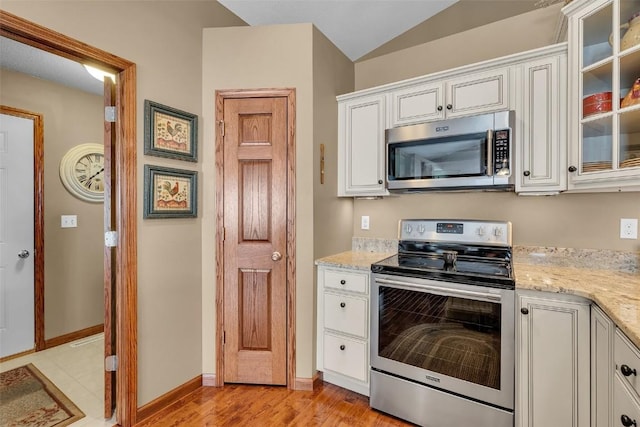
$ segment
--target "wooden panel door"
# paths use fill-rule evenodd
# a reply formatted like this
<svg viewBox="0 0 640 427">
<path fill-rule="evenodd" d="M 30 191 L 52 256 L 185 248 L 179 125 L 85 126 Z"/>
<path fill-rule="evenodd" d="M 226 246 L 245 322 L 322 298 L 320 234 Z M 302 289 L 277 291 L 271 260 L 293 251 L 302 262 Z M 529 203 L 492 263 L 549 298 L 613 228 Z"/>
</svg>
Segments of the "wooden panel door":
<svg viewBox="0 0 640 427">
<path fill-rule="evenodd" d="M 224 382 L 287 385 L 287 273 L 286 269 L 287 221 L 287 99 L 283 97 L 266 98 L 224 99 L 224 234 L 224 378 Z"/>
<path fill-rule="evenodd" d="M 105 359 L 110 356 L 116 355 L 116 299 L 116 275 L 115 270 L 116 252 L 114 247 L 105 246 L 104 251 L 104 353 Z M 105 117 L 104 129 L 104 232 L 116 230 L 115 202 L 115 176 L 113 167 L 115 160 L 115 122 L 108 122 Z M 116 403 L 116 378 L 115 371 L 104 370 L 104 419 L 110 419 L 113 415 Z M 104 108 L 115 106 L 116 100 L 115 85 L 110 78 L 105 78 L 104 87 Z"/>
</svg>

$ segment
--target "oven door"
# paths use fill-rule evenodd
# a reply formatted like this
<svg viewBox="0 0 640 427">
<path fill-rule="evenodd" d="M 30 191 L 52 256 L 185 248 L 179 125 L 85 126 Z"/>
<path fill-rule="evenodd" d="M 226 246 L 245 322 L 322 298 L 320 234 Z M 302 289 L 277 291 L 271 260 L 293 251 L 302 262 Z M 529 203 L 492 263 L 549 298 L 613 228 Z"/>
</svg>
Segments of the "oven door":
<svg viewBox="0 0 640 427">
<path fill-rule="evenodd" d="M 408 379 L 439 389 L 510 410 L 514 410 L 514 351 L 515 347 L 514 324 L 514 290 L 466 285 L 392 275 L 373 274 L 373 282 L 371 312 L 371 365 L 373 369 Z"/>
</svg>

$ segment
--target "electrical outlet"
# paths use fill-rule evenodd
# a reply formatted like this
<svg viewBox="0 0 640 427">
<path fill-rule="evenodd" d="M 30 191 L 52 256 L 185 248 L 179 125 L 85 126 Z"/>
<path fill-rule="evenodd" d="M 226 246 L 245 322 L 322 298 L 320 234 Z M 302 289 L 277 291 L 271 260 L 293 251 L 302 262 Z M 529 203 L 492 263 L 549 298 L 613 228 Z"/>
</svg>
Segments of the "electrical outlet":
<svg viewBox="0 0 640 427">
<path fill-rule="evenodd" d="M 621 218 L 620 223 L 620 239 L 638 239 L 638 219 L 632 218 L 634 219 Z"/>
<path fill-rule="evenodd" d="M 369 216 L 362 216 L 361 219 L 361 229 L 364 230 L 368 230 L 370 226 L 370 221 Z"/>
<path fill-rule="evenodd" d="M 73 228 L 77 227 L 77 215 L 62 215 L 61 218 L 61 228 Z"/>
</svg>

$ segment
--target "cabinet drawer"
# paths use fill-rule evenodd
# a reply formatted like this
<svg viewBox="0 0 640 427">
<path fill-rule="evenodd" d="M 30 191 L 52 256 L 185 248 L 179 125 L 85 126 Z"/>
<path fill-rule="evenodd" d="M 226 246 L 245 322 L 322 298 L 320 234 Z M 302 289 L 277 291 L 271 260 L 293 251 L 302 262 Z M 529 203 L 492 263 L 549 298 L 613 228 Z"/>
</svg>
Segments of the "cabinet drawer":
<svg viewBox="0 0 640 427">
<path fill-rule="evenodd" d="M 364 298 L 353 297 L 344 295 L 329 293 L 324 293 L 324 323 L 326 328 L 353 335 L 363 338 L 367 338 L 368 311 L 367 308 L 368 304 L 368 300 Z"/>
<path fill-rule="evenodd" d="M 346 291 L 364 293 L 364 294 L 368 293 L 369 273 L 365 272 L 360 273 L 335 270 L 326 270 L 324 278 L 324 287 L 329 288 L 338 289 Z"/>
<path fill-rule="evenodd" d="M 627 417 L 636 424 L 640 421 L 640 404 L 634 396 L 635 393 L 625 386 L 623 378 L 622 380 L 617 374 L 614 383 L 614 410 L 613 419 L 610 425 L 613 427 L 623 426 L 622 417 Z"/>
<path fill-rule="evenodd" d="M 367 347 L 366 342 L 339 336 L 328 333 L 324 333 L 324 368 L 353 378 L 360 381 L 367 382 L 368 361 L 367 356 Z"/>
<path fill-rule="evenodd" d="M 633 343 L 631 343 L 628 339 L 620 330 L 616 330 L 615 336 L 614 357 L 616 366 L 616 370 L 624 381 L 628 383 L 631 388 L 635 390 L 636 393 L 640 393 L 640 381 L 637 376 L 640 375 L 640 353 Z M 635 374 L 631 372 L 635 369 Z M 624 375 L 625 371 L 628 375 Z M 628 372 L 630 369 L 631 373 Z"/>
</svg>

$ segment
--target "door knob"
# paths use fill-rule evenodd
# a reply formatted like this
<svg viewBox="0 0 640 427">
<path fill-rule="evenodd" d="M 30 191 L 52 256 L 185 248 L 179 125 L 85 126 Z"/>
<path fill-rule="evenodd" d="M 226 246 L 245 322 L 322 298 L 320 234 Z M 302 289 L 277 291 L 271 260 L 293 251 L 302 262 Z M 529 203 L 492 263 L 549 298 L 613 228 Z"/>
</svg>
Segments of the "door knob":
<svg viewBox="0 0 640 427">
<path fill-rule="evenodd" d="M 22 259 L 28 258 L 30 256 L 30 252 L 27 250 L 23 250 L 18 253 L 18 257 Z"/>
<path fill-rule="evenodd" d="M 278 252 L 276 251 L 272 253 L 271 259 L 274 261 L 278 261 L 282 259 L 282 255 Z"/>
</svg>

